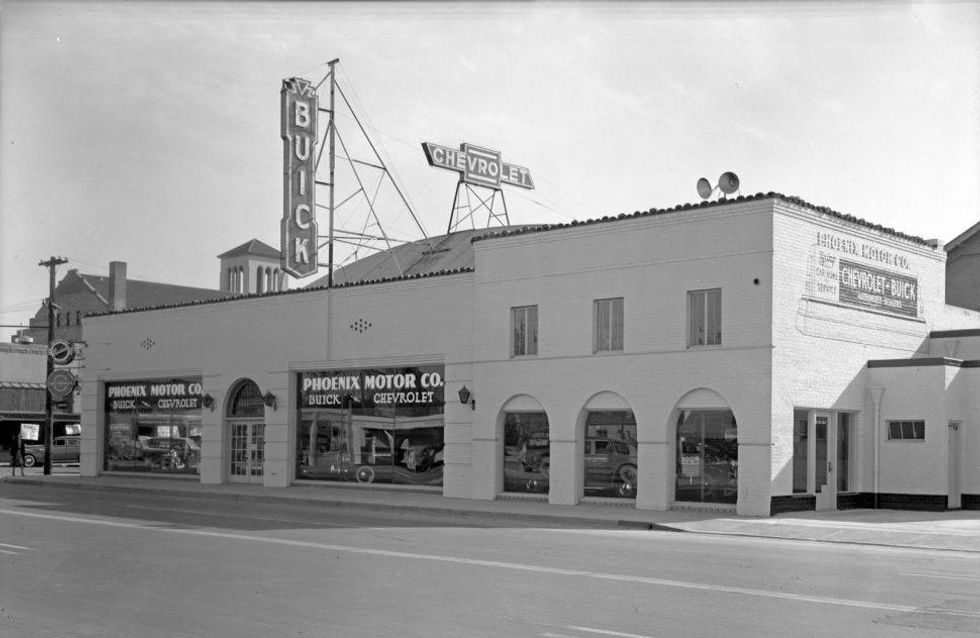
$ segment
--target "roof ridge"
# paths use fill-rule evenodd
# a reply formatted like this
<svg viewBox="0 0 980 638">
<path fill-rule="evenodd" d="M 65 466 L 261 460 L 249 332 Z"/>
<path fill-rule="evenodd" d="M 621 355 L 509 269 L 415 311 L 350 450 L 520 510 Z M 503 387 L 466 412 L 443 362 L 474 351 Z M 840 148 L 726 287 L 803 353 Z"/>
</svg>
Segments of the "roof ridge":
<svg viewBox="0 0 980 638">
<path fill-rule="evenodd" d="M 86 317 L 94 317 L 188 307 L 266 297 L 281 296 L 327 290 L 331 289 L 324 285 L 319 286 L 299 288 L 295 289 L 260 293 L 239 294 L 222 297 L 159 305 L 124 309 L 90 314 Z M 461 267 L 440 271 L 369 280 L 363 280 L 334 284 L 332 289 L 353 288 L 362 286 L 438 277 L 469 273 L 476 270 L 471 267 Z"/>
<path fill-rule="evenodd" d="M 635 211 L 631 214 L 625 213 L 582 221 L 574 220 L 568 223 L 539 225 L 522 229 L 501 231 L 472 238 L 471 242 L 529 233 L 540 232 L 585 225 L 589 225 L 639 217 L 654 216 L 695 209 L 715 207 L 735 203 L 741 203 L 766 199 L 778 199 L 808 208 L 813 211 L 833 216 L 848 222 L 886 233 L 911 242 L 931 247 L 933 245 L 930 241 L 917 236 L 905 234 L 891 228 L 869 222 L 855 216 L 838 212 L 828 207 L 815 205 L 795 196 L 788 196 L 781 193 L 771 191 L 747 196 L 741 195 L 735 198 L 693 203 L 678 204 L 671 208 L 660 209 L 652 208 L 647 211 Z"/>
</svg>

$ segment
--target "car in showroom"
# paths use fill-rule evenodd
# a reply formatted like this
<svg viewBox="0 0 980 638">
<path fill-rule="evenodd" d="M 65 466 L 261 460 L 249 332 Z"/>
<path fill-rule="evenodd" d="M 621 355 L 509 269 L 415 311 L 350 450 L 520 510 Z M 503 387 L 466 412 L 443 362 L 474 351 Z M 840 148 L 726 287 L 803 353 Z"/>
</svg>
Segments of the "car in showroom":
<svg viewBox="0 0 980 638">
<path fill-rule="evenodd" d="M 51 462 L 77 464 L 80 460 L 80 436 L 74 435 L 57 436 L 52 440 L 51 451 Z M 45 457 L 45 446 L 41 444 L 25 445 L 24 466 L 31 467 L 44 463 Z"/>
<path fill-rule="evenodd" d="M 587 488 L 592 487 L 596 489 L 607 487 L 615 487 L 621 496 L 630 496 L 635 493 L 637 476 L 637 461 L 627 441 L 612 438 L 590 437 L 584 441 L 584 456 Z"/>
<path fill-rule="evenodd" d="M 199 466 L 201 450 L 199 444 L 191 438 L 181 437 L 149 437 L 141 442 L 142 454 L 144 461 L 153 467 L 159 467 L 166 470 L 182 470 L 186 468 L 193 469 Z"/>
</svg>

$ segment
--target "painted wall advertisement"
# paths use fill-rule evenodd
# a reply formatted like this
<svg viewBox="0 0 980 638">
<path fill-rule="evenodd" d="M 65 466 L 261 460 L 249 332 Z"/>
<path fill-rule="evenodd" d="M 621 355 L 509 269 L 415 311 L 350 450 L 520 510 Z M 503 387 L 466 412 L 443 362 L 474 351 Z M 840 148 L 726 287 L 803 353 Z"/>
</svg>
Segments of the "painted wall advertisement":
<svg viewBox="0 0 980 638">
<path fill-rule="evenodd" d="M 918 278 L 910 270 L 910 260 L 906 255 L 847 237 L 818 231 L 815 243 L 810 251 L 807 290 L 808 296 L 853 306 L 915 318 L 920 314 L 919 285 Z"/>
</svg>

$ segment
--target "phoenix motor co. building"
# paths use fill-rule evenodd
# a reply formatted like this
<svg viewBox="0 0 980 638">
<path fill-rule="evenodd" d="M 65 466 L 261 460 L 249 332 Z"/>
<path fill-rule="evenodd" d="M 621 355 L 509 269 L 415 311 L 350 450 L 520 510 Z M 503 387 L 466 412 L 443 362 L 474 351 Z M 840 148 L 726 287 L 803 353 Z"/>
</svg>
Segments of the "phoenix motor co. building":
<svg viewBox="0 0 980 638">
<path fill-rule="evenodd" d="M 980 504 L 980 411 L 980 313 L 945 304 L 946 256 L 941 246 L 775 193 L 561 225 L 462 232 L 396 249 L 407 275 L 391 277 L 389 255 L 376 255 L 337 272 L 335 285 L 88 317 L 85 324 L 86 358 L 82 375 L 83 475 L 119 472 L 182 475 L 207 483 L 246 481 L 277 487 L 319 482 L 373 489 L 405 485 L 471 499 L 524 498 L 559 504 L 602 501 L 634 503 L 636 508 L 717 507 L 755 516 L 790 510 L 856 507 L 975 508 Z"/>
</svg>

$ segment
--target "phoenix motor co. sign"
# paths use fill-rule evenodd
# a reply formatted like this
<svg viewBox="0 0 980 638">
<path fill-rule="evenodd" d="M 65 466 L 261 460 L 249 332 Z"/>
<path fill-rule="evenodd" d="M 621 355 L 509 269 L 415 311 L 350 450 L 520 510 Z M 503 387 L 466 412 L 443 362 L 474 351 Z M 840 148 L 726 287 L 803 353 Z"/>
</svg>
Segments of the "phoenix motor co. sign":
<svg viewBox="0 0 980 638">
<path fill-rule="evenodd" d="M 362 411 L 377 408 L 414 408 L 428 414 L 441 413 L 444 400 L 444 366 L 431 365 L 403 368 L 357 369 L 301 373 L 300 381 L 300 405 L 305 408 L 323 407 L 330 408 L 340 408 L 347 407 Z"/>
<path fill-rule="evenodd" d="M 465 183 L 498 190 L 504 184 L 533 190 L 534 186 L 529 170 L 525 167 L 501 161 L 501 153 L 466 143 L 461 144 L 459 150 L 426 142 L 422 144 L 429 165 L 461 173 L 460 180 Z"/>
<path fill-rule="evenodd" d="M 192 410 L 200 410 L 203 393 L 201 380 L 198 376 L 193 378 L 145 381 L 115 382 L 106 384 L 106 408 L 108 412 Z"/>
<path fill-rule="evenodd" d="M 318 104 L 316 91 L 309 81 L 298 78 L 292 78 L 283 81 L 281 93 L 281 136 L 284 141 L 284 210 L 281 225 L 281 239 L 282 269 L 294 277 L 301 278 L 316 273 L 318 232 L 315 217 L 315 148 L 317 137 L 317 122 Z"/>
<path fill-rule="evenodd" d="M 912 262 L 906 254 L 848 236 L 818 231 L 811 250 L 809 292 L 812 296 L 852 306 L 910 317 L 918 317 L 920 312 L 919 280 L 912 268 Z"/>
</svg>

